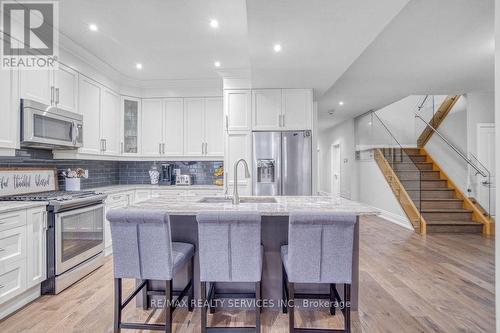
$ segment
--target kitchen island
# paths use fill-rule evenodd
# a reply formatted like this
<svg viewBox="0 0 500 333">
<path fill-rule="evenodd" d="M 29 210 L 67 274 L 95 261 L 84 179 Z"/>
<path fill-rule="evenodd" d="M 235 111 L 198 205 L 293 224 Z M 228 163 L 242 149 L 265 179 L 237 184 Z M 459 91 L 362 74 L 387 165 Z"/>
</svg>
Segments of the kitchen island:
<svg viewBox="0 0 500 333">
<path fill-rule="evenodd" d="M 203 211 L 258 211 L 262 216 L 262 243 L 264 247 L 264 254 L 262 284 L 262 298 L 273 300 L 273 304 L 278 304 L 281 297 L 281 268 L 280 247 L 288 242 L 288 216 L 292 211 L 336 212 L 353 213 L 358 216 L 358 222 L 355 228 L 353 260 L 353 277 L 351 293 L 352 310 L 356 311 L 358 302 L 359 236 L 359 217 L 379 214 L 371 207 L 353 201 L 337 197 L 321 196 L 282 196 L 280 197 L 241 197 L 240 205 L 233 205 L 229 198 L 221 197 L 177 197 L 171 198 L 165 197 L 149 199 L 132 206 L 133 208 L 166 210 L 171 216 L 172 241 L 186 242 L 194 244 L 198 249 L 198 241 L 196 215 Z M 251 290 L 253 285 L 217 283 L 216 287 L 218 291 L 227 292 L 244 291 Z M 328 293 L 328 285 L 299 285 L 295 289 L 309 293 Z M 187 271 L 182 271 L 174 278 L 174 288 L 184 286 L 187 278 Z M 195 280 L 195 297 L 199 298 L 199 283 L 198 256 L 196 253 L 194 270 Z M 160 290 L 163 284 L 151 281 L 149 289 Z M 145 298 L 138 298 L 140 306 Z"/>
</svg>

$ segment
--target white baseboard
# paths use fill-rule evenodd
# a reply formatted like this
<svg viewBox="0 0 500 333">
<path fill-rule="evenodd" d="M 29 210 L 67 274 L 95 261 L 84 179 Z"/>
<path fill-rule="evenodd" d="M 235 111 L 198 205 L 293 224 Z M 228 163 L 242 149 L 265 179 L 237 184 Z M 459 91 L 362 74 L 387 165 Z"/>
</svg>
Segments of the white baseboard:
<svg viewBox="0 0 500 333">
<path fill-rule="evenodd" d="M 109 246 L 105 248 L 104 251 L 104 255 L 107 256 L 111 255 L 113 251 L 112 250 L 112 246 Z"/>
<path fill-rule="evenodd" d="M 18 310 L 29 303 L 40 297 L 41 293 L 41 288 L 40 284 L 39 284 L 31 288 L 16 296 L 0 305 L 0 319 L 2 319 Z"/>
<path fill-rule="evenodd" d="M 372 207 L 375 209 L 379 211 L 380 213 L 379 217 L 380 217 L 390 222 L 401 226 L 405 228 L 410 230 L 414 230 L 413 226 L 409 220 L 406 216 L 401 216 L 388 211 L 386 211 L 376 207 Z"/>
</svg>

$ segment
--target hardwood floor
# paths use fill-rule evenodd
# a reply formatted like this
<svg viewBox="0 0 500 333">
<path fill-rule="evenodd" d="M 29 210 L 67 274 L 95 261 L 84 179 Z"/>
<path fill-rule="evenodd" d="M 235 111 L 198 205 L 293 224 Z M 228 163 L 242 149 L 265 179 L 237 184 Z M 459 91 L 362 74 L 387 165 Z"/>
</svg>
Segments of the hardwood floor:
<svg viewBox="0 0 500 333">
<path fill-rule="evenodd" d="M 422 236 L 376 217 L 361 219 L 360 266 L 360 312 L 353 315 L 353 332 L 494 332 L 494 240 L 473 234 L 437 234 Z M 57 296 L 43 296 L 0 323 L 0 332 L 112 332 L 113 305 L 112 264 L 110 258 L 104 266 L 78 283 Z M 318 327 L 326 326 L 342 328 L 342 318 L 338 315 L 332 318 L 327 311 L 310 311 L 298 310 L 296 317 L 297 326 Z M 174 333 L 190 333 L 199 332 L 200 311 L 191 312 L 182 309 L 174 313 Z M 212 325 L 253 325 L 254 315 L 245 311 L 221 312 L 209 317 Z M 277 311 L 263 311 L 261 332 L 284 333 L 288 331 L 287 317 Z M 162 311 L 145 311 L 134 308 L 132 304 L 125 310 L 124 319 L 130 321 L 148 320 L 161 322 Z M 133 281 L 126 281 L 124 286 L 127 293 L 133 288 Z"/>
</svg>

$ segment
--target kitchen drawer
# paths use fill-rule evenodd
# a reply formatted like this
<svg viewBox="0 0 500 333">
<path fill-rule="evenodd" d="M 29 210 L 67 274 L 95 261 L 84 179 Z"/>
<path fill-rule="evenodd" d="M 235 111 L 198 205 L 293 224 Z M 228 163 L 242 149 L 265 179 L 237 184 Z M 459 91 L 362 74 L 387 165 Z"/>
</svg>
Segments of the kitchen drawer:
<svg viewBox="0 0 500 333">
<path fill-rule="evenodd" d="M 153 190 L 151 195 L 153 198 L 164 197 L 176 197 L 183 194 L 183 193 L 187 191 L 183 190 L 174 190 L 166 189 L 164 190 Z"/>
<path fill-rule="evenodd" d="M 106 205 L 110 206 L 119 205 L 123 204 L 128 205 L 128 197 L 126 193 L 119 193 L 117 194 L 113 194 L 108 196 L 106 200 Z"/>
<path fill-rule="evenodd" d="M 204 197 L 207 196 L 220 196 L 224 194 L 223 188 L 219 189 L 209 190 L 191 190 L 189 191 L 191 195 L 196 196 Z"/>
<path fill-rule="evenodd" d="M 0 232 L 6 230 L 26 225 L 26 210 L 21 210 L 17 211 L 13 211 L 5 213 L 0 214 Z"/>
<path fill-rule="evenodd" d="M 136 190 L 135 195 L 135 203 L 140 202 L 147 200 L 151 198 L 151 190 Z"/>
<path fill-rule="evenodd" d="M 27 226 L 22 226 L 16 228 L 10 229 L 0 232 L 0 273 L 3 272 L 4 265 L 26 258 L 26 236 Z"/>
<path fill-rule="evenodd" d="M 25 291 L 26 287 L 26 259 L 22 259 L 24 260 L 14 262 L 7 265 L 0 272 L 0 304 L 1 304 L 20 294 Z"/>
</svg>

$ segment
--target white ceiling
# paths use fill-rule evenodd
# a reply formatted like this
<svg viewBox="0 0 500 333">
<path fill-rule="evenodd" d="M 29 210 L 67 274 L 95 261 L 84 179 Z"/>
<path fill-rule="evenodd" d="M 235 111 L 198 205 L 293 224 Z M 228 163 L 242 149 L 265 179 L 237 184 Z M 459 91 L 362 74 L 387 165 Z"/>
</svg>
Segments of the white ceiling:
<svg viewBox="0 0 500 333">
<path fill-rule="evenodd" d="M 249 58 L 247 44 L 247 29 L 245 0 L 149 0 L 145 1 L 133 0 L 60 0 L 60 31 L 75 42 L 127 77 L 142 80 L 173 79 L 171 80 L 219 78 L 214 66 L 214 61 L 219 60 L 225 68 L 249 68 Z M 215 30 L 208 25 L 211 18 L 217 18 L 220 24 L 219 29 Z M 91 22 L 98 25 L 98 32 L 89 31 L 88 26 Z M 135 67 L 136 62 L 143 63 L 143 70 L 137 71 Z"/>
<path fill-rule="evenodd" d="M 494 0 L 412 0 L 352 65 L 319 100 L 319 104 L 321 124 L 330 126 L 346 119 L 373 109 L 378 109 L 409 95 L 434 94 L 457 94 L 476 91 L 492 91 L 494 82 Z M 333 117 L 328 115 L 328 110 L 335 110 Z M 337 105 L 340 100 L 344 102 L 343 106 Z"/>
<path fill-rule="evenodd" d="M 404 6 L 409 0 L 377 0 L 376 5 L 362 0 L 247 0 L 248 33 L 252 82 L 252 86 L 259 88 L 279 87 L 288 88 L 300 88 L 307 87 L 315 89 L 316 96 L 323 94 L 342 74 Z M 272 48 L 275 43 L 281 43 L 283 50 L 279 54 L 274 53 Z"/>
</svg>

